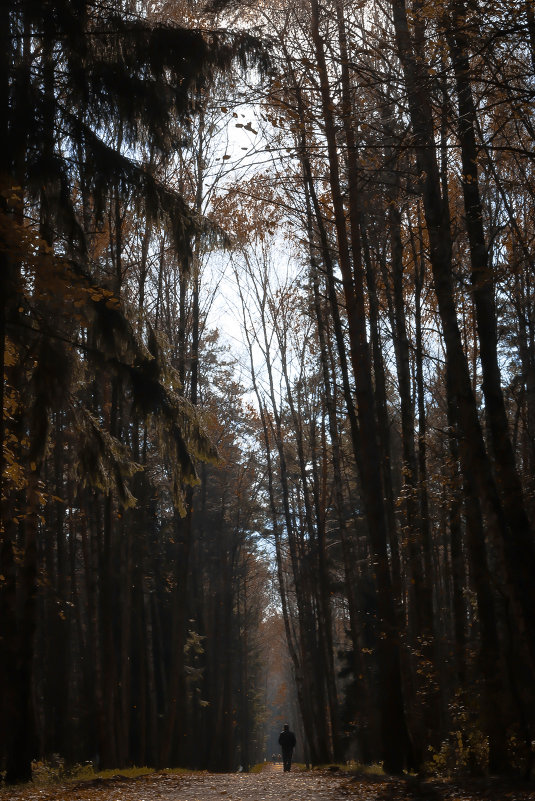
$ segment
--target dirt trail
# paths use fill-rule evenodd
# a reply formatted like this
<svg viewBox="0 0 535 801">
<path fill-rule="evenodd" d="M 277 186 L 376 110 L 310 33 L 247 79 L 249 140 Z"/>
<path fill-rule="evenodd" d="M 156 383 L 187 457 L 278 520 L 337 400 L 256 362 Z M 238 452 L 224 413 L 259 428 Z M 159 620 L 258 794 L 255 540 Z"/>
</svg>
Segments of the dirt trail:
<svg viewBox="0 0 535 801">
<path fill-rule="evenodd" d="M 101 801 L 335 801 L 338 795 L 342 797 L 341 785 L 347 782 L 347 777 L 326 775 L 322 773 L 295 771 L 284 773 L 281 765 L 268 764 L 263 771 L 256 773 L 242 773 L 224 774 L 202 773 L 173 774 L 159 773 L 149 774 L 133 779 L 118 776 L 112 779 L 87 781 L 46 787 L 30 786 L 0 790 L 0 801 Z"/>
<path fill-rule="evenodd" d="M 48 786 L 26 785 L 19 788 L 0 788 L 0 801 L 535 801 L 533 785 L 520 785 L 492 780 L 459 784 L 445 781 L 420 782 L 416 779 L 391 779 L 385 777 L 353 776 L 346 773 L 323 771 L 295 771 L 284 773 L 281 765 L 268 765 L 259 773 L 244 774 L 186 773 L 182 774 L 154 773 L 132 778 L 117 776 L 110 779 L 96 779 L 82 782 Z"/>
</svg>

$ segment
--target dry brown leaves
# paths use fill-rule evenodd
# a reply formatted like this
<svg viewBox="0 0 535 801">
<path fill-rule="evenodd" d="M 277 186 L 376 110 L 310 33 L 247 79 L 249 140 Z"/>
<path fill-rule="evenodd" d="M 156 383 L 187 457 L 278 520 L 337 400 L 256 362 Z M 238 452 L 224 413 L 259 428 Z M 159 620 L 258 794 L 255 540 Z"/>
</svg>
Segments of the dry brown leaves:
<svg viewBox="0 0 535 801">
<path fill-rule="evenodd" d="M 268 765 L 262 773 L 250 774 L 239 773 L 229 774 L 191 773 L 181 774 L 153 773 L 134 778 L 117 777 L 43 787 L 28 785 L 21 787 L 0 790 L 0 801 L 409 801 L 535 801 L 535 791 L 529 787 L 497 782 L 470 783 L 459 785 L 448 782 L 386 779 L 366 776 L 349 777 L 342 773 L 293 771 L 288 774 L 283 773 L 280 766 Z"/>
</svg>

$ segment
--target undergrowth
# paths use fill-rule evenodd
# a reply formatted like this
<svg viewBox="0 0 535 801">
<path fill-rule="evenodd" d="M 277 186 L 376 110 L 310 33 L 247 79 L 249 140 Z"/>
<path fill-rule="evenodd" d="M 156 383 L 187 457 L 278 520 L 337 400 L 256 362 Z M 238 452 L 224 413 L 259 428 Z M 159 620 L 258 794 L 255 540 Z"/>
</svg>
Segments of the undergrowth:
<svg viewBox="0 0 535 801">
<path fill-rule="evenodd" d="M 95 769 L 94 763 L 90 762 L 67 765 L 61 757 L 55 757 L 48 761 L 34 762 L 32 766 L 32 783 L 38 785 L 56 784 L 62 782 L 77 782 L 92 781 L 96 779 L 107 780 L 118 777 L 125 778 L 136 778 L 143 775 L 148 775 L 155 772 L 155 769 L 147 766 L 134 766 L 102 770 Z M 183 768 L 167 768 L 157 772 L 172 774 L 182 774 L 199 772 Z"/>
</svg>

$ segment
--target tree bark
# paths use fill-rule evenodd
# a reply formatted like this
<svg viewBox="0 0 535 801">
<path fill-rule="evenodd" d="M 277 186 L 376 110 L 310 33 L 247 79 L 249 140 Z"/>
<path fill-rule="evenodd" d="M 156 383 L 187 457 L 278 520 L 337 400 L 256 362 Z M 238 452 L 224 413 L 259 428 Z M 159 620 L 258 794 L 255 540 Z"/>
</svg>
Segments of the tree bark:
<svg viewBox="0 0 535 801">
<path fill-rule="evenodd" d="M 436 157 L 432 111 L 426 87 L 428 82 L 423 55 L 411 38 L 404 0 L 391 0 L 398 53 L 405 75 L 418 169 L 423 178 L 423 199 L 434 285 L 446 348 L 448 379 L 452 381 L 452 389 L 459 412 L 459 427 L 467 447 L 467 457 L 463 463 L 463 471 L 468 471 L 473 476 L 485 511 L 489 536 L 495 547 L 498 561 L 507 563 L 509 573 L 504 585 L 504 590 L 515 605 L 521 629 L 527 633 L 530 647 L 535 643 L 531 634 L 535 626 L 535 618 L 530 612 L 528 617 L 528 602 L 533 589 L 526 588 L 524 571 L 517 563 L 517 545 L 508 529 L 486 449 L 459 327 L 453 288 L 452 265 L 452 242 L 448 209 L 441 196 L 439 174 Z M 532 561 L 529 548 L 527 562 Z"/>
<path fill-rule="evenodd" d="M 399 774 L 405 766 L 409 745 L 403 706 L 399 641 L 387 547 L 388 535 L 384 507 L 381 463 L 369 350 L 367 341 L 363 275 L 359 224 L 360 224 L 358 177 L 347 58 L 342 58 L 342 76 L 343 98 L 342 120 L 347 148 L 351 253 L 349 246 L 345 212 L 341 189 L 334 116 L 323 42 L 320 31 L 320 8 L 317 0 L 311 0 L 311 31 L 319 77 L 321 99 L 327 145 L 330 183 L 338 245 L 339 261 L 348 319 L 351 360 L 356 382 L 357 410 L 359 421 L 362 457 L 366 467 L 361 476 L 369 533 L 373 552 L 379 616 L 378 625 L 378 645 L 380 678 L 381 718 L 385 771 Z"/>
<path fill-rule="evenodd" d="M 522 487 L 516 466 L 502 388 L 498 354 L 498 341 L 493 272 L 490 264 L 483 223 L 484 217 L 479 187 L 478 152 L 475 135 L 476 125 L 476 114 L 471 85 L 471 73 L 465 29 L 466 25 L 466 12 L 462 0 L 455 0 L 452 5 L 451 24 L 448 28 L 447 37 L 454 69 L 458 106 L 458 136 L 461 147 L 462 175 L 461 179 L 463 192 L 466 225 L 470 250 L 472 292 L 475 307 L 483 381 L 482 387 L 485 400 L 485 412 L 492 450 L 494 469 L 507 529 L 504 533 L 504 550 L 512 585 L 523 613 L 523 621 L 533 664 L 535 664 L 535 586 L 533 580 L 535 573 L 535 549 L 533 531 L 527 515 Z"/>
</svg>

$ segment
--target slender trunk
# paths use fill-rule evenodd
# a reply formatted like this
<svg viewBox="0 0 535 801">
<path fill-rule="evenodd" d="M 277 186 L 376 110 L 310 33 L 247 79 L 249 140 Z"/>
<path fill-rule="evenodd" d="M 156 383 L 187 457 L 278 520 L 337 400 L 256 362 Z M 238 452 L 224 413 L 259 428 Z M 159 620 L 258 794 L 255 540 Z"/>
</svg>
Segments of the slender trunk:
<svg viewBox="0 0 535 801">
<path fill-rule="evenodd" d="M 498 338 L 492 267 L 489 263 L 488 251 L 483 224 L 483 211 L 479 188 L 478 153 L 476 142 L 476 113 L 470 80 L 471 72 L 465 32 L 466 14 L 462 0 L 455 0 L 453 5 L 452 26 L 446 33 L 454 68 L 458 105 L 458 136 L 461 147 L 462 177 L 465 217 L 470 249 L 472 292 L 474 300 L 483 380 L 486 419 L 493 453 L 495 474 L 508 531 L 504 533 L 504 548 L 509 572 L 519 605 L 523 612 L 523 621 L 533 664 L 535 664 L 535 587 L 533 580 L 535 573 L 535 548 L 532 528 L 527 515 L 522 487 L 516 466 L 501 383 L 498 353 Z"/>
<path fill-rule="evenodd" d="M 319 271 L 314 254 L 312 216 L 313 210 L 326 282 L 340 372 L 355 461 L 360 470 L 364 469 L 362 462 L 359 428 L 354 406 L 353 393 L 350 382 L 345 340 L 341 321 L 338 295 L 334 272 L 333 259 L 324 220 L 315 188 L 306 142 L 304 105 L 302 95 L 292 72 L 299 116 L 301 120 L 300 133 L 300 151 L 307 208 L 311 271 L 319 333 L 321 345 L 322 363 L 333 454 L 333 465 L 337 465 L 335 482 L 335 492 L 344 559 L 346 589 L 350 612 L 350 626 L 353 645 L 354 680 L 357 688 L 357 708 L 368 720 L 373 716 L 368 712 L 371 701 L 369 689 L 366 685 L 365 674 L 361 653 L 363 638 L 359 628 L 355 562 L 356 558 L 350 528 L 346 521 L 346 514 L 342 491 L 341 457 L 336 421 L 336 403 L 330 389 L 328 362 L 334 360 L 331 353 L 326 352 L 330 347 L 324 332 L 325 324 L 321 322 L 322 316 L 319 299 Z M 395 537 L 391 544 L 394 573 L 399 576 L 399 556 Z M 368 753 L 367 729 L 361 726 L 363 734 L 360 744 L 362 754 Z M 353 517 L 353 525 L 357 528 L 357 522 Z"/>
<path fill-rule="evenodd" d="M 451 458 L 450 491 L 448 506 L 448 519 L 450 538 L 453 618 L 455 667 L 459 687 L 464 686 L 466 675 L 466 603 L 465 599 L 466 583 L 465 553 L 463 547 L 462 512 L 462 493 L 461 478 L 458 474 L 458 443 L 452 431 L 449 441 Z"/>
<path fill-rule="evenodd" d="M 313 625 L 312 620 L 308 623 L 311 633 L 315 628 L 318 633 L 321 669 L 318 673 L 318 684 L 323 688 L 320 671 L 324 678 L 327 691 L 327 704 L 320 703 L 319 707 L 321 712 L 325 711 L 327 718 L 319 728 L 326 730 L 326 755 L 329 761 L 335 760 L 334 751 L 338 749 L 337 702 L 334 681 L 334 671 L 332 641 L 332 625 L 330 605 L 330 598 L 327 587 L 328 581 L 324 559 L 325 542 L 320 516 L 316 516 L 316 525 L 314 525 L 310 483 L 307 473 L 307 460 L 305 454 L 302 420 L 294 401 L 286 358 L 285 332 L 281 332 L 276 324 L 276 334 L 278 339 L 282 370 L 286 389 L 286 398 L 292 419 L 297 446 L 297 451 L 304 508 L 304 515 L 309 544 L 316 549 L 318 573 L 307 581 L 306 595 L 312 600 L 313 595 L 318 606 L 317 624 Z M 314 586 L 316 577 L 319 579 L 319 587 Z M 317 483 L 313 481 L 312 495 Z M 310 571 L 306 571 L 305 578 L 308 578 Z M 312 609 L 308 614 L 312 617 Z M 311 446 L 312 454 L 315 449 Z"/>
<path fill-rule="evenodd" d="M 72 615 L 69 603 L 69 580 L 65 510 L 66 503 L 64 499 L 66 494 L 63 476 L 65 440 L 64 433 L 65 425 L 62 413 L 58 412 L 55 416 L 55 428 L 53 460 L 55 500 L 50 518 L 50 535 L 47 539 L 49 546 L 47 550 L 52 551 L 51 566 L 52 574 L 48 573 L 55 599 L 49 599 L 50 614 L 49 643 L 50 653 L 48 669 L 50 674 L 50 693 L 52 704 L 52 713 L 51 728 L 54 752 L 69 755 L 72 745 L 68 711 L 71 701 L 68 690 L 69 635 Z M 55 539 L 51 535 L 53 529 L 55 533 Z"/>
<path fill-rule="evenodd" d="M 119 672 L 119 681 L 120 685 L 118 703 L 118 767 L 123 767 L 128 764 L 131 752 L 132 691 L 132 628 L 134 595 L 133 590 L 134 575 L 133 570 L 133 538 L 127 535 L 123 530 L 119 550 L 121 567 L 119 581 L 120 627 Z"/>
<path fill-rule="evenodd" d="M 392 583 L 397 610 L 401 617 L 401 586 L 402 570 L 400 553 L 399 528 L 396 522 L 396 504 L 394 496 L 393 474 L 391 448 L 390 423 L 388 416 L 388 406 L 383 352 L 379 327 L 380 320 L 379 311 L 379 300 L 377 290 L 377 281 L 368 238 L 363 222 L 361 226 L 364 262 L 366 270 L 366 283 L 368 292 L 370 337 L 372 347 L 379 440 L 383 470 L 383 481 L 385 497 L 385 510 L 391 555 L 391 565 Z"/>
<path fill-rule="evenodd" d="M 302 165 L 305 188 L 313 210 L 319 238 L 319 245 L 325 271 L 328 295 L 333 323 L 336 346 L 339 360 L 343 391 L 350 428 L 354 456 L 359 469 L 364 469 L 361 459 L 360 437 L 350 377 L 346 346 L 341 318 L 338 292 L 334 272 L 333 257 L 323 216 L 315 187 L 310 160 L 308 154 L 305 127 L 305 109 L 302 94 L 292 71 L 293 88 L 296 95 L 298 112 L 300 121 L 300 133 L 299 152 Z"/>
<path fill-rule="evenodd" d="M 425 461 L 421 477 L 414 437 L 416 429 L 415 410 L 411 387 L 410 347 L 405 310 L 403 250 L 401 225 L 402 219 L 398 204 L 399 184 L 395 173 L 391 176 L 392 186 L 389 202 L 388 219 L 391 247 L 390 277 L 385 270 L 385 280 L 393 339 L 401 409 L 403 495 L 406 539 L 405 545 L 409 558 L 407 568 L 410 581 L 408 633 L 415 652 L 421 654 L 415 679 L 419 736 L 413 739 L 416 760 L 419 765 L 425 758 L 428 744 L 439 747 L 441 728 L 437 673 L 440 660 L 438 641 L 433 612 L 431 540 L 427 512 L 420 504 L 422 497 L 420 486 L 425 480 Z M 420 384 L 420 425 L 425 423 L 423 404 L 423 390 Z M 393 159 L 393 149 L 388 146 L 387 155 Z M 425 435 L 419 439 L 420 448 L 424 445 Z M 420 367 L 421 371 L 421 340 L 420 336 Z M 414 301 L 419 306 L 419 297 Z"/>
<path fill-rule="evenodd" d="M 317 528 L 317 569 L 318 587 L 316 593 L 318 609 L 317 613 L 320 647 L 322 658 L 322 670 L 325 680 L 327 704 L 326 713 L 326 723 L 329 735 L 328 740 L 329 754 L 332 762 L 342 758 L 339 728 L 339 715 L 334 658 L 333 627 L 331 604 L 331 582 L 327 554 L 327 536 L 325 524 L 325 517 L 326 501 L 325 492 L 320 499 L 319 486 L 319 479 L 316 455 L 318 449 L 316 443 L 316 420 L 312 419 L 310 425 L 310 442 L 312 455 L 314 483 L 314 498 L 316 510 Z M 325 426 L 322 425 L 322 445 L 325 445 Z M 322 450 L 324 468 L 326 456 L 325 446 Z M 326 482 L 325 469 L 323 471 L 324 479 L 323 484 Z M 314 581 L 314 573 L 311 580 Z"/>
<path fill-rule="evenodd" d="M 310 583 L 306 570 L 301 568 L 305 563 L 302 557 L 300 539 L 291 509 L 289 477 L 280 412 L 277 403 L 266 316 L 266 299 L 265 294 L 261 301 L 261 317 L 270 397 L 274 420 L 273 433 L 278 455 L 278 472 L 282 495 L 282 502 L 295 589 L 299 629 L 299 662 L 302 674 L 304 696 L 310 706 L 314 720 L 322 719 L 324 710 L 323 681 L 319 675 L 316 633 L 316 628 L 311 600 Z M 328 748 L 325 741 L 326 732 L 318 727 L 310 727 L 307 732 L 311 749 L 311 756 L 314 763 L 326 761 L 328 754 Z M 313 670 L 304 669 L 307 664 L 313 664 Z M 267 286 L 262 289 L 267 293 Z"/>
<path fill-rule="evenodd" d="M 8 530 L 8 507 L 5 489 L 4 475 L 6 466 L 5 453 L 6 420 L 5 405 L 5 388 L 6 384 L 5 363 L 6 335 L 7 275 L 9 267 L 9 260 L 6 253 L 0 253 L 0 413 L 1 417 L 0 422 L 0 570 L 4 578 L 0 587 L 0 684 L 4 687 L 9 687 L 6 667 L 8 656 L 6 644 L 9 639 L 9 616 L 12 610 L 12 604 L 9 597 L 11 593 L 9 588 L 13 581 L 13 554 L 11 542 Z M 5 754 L 5 743 L 7 728 L 5 723 L 8 718 L 8 711 L 6 701 L 3 693 L 0 702 L 0 752 Z"/>
<path fill-rule="evenodd" d="M 338 524 L 342 547 L 346 593 L 348 605 L 351 641 L 353 650 L 353 670 L 355 687 L 359 708 L 365 706 L 366 691 L 364 685 L 364 672 L 361 655 L 361 640 L 359 634 L 358 611 L 358 603 L 355 590 L 355 576 L 354 555 L 350 539 L 350 534 L 346 520 L 346 504 L 343 493 L 342 458 L 335 399 L 331 387 L 331 373 L 329 367 L 329 359 L 326 328 L 320 296 L 320 287 L 319 272 L 313 252 L 311 243 L 310 264 L 311 279 L 320 348 L 320 354 L 331 451 L 331 464 L 333 471 L 333 488 L 338 517 Z M 311 210 L 309 209 L 307 218 L 311 219 Z M 308 230 L 310 242 L 312 232 Z"/>
<path fill-rule="evenodd" d="M 6 510 L 4 498 L 4 489 L 5 455 L 4 451 L 6 430 L 5 423 L 5 381 L 6 319 L 9 300 L 13 290 L 9 285 L 8 276 L 11 268 L 9 256 L 2 250 L 0 254 L 0 544 L 4 539 L 4 523 Z M 0 17 L 0 141 L 5 144 L 0 148 L 0 179 L 6 180 L 10 174 L 10 155 L 6 145 L 9 134 L 9 116 L 8 112 L 10 91 L 10 58 L 12 43 L 9 36 L 10 26 L 10 4 L 6 2 L 1 4 Z M 0 212 L 2 216 L 7 215 L 7 205 L 3 197 L 0 201 Z M 0 619 L 4 616 L 0 599 Z M 1 710 L 0 705 L 0 727 L 3 728 Z M 3 676 L 0 671 L 0 682 Z"/>
<path fill-rule="evenodd" d="M 303 658 L 302 643 L 305 630 L 298 574 L 296 590 L 300 637 L 295 636 L 292 629 L 290 607 L 286 587 L 281 527 L 279 522 L 280 516 L 279 502 L 275 494 L 274 477 L 276 468 L 272 460 L 272 450 L 271 445 L 273 427 L 270 423 L 260 392 L 254 367 L 253 346 L 246 319 L 244 297 L 239 289 L 244 319 L 244 331 L 248 346 L 253 387 L 259 406 L 267 464 L 269 501 L 275 546 L 277 573 L 287 645 L 293 665 L 297 691 L 298 703 L 306 738 L 310 751 L 310 755 L 314 763 L 319 762 L 320 750 L 317 745 L 315 719 L 307 672 L 307 653 Z M 288 503 L 288 489 L 285 482 L 286 472 L 284 468 L 284 452 L 280 447 L 278 439 L 276 443 L 279 458 L 283 463 L 279 468 L 283 498 L 283 507 L 289 541 L 293 540 L 292 530 L 293 526 Z M 267 365 L 271 393 L 273 383 L 268 347 L 267 354 Z M 295 576 L 296 561 L 295 556 L 295 548 L 291 544 L 292 562 Z M 273 412 L 276 416 L 276 406 Z"/>
<path fill-rule="evenodd" d="M 452 241 L 448 211 L 441 194 L 434 139 L 433 119 L 429 96 L 425 90 L 429 80 L 424 68 L 425 60 L 413 47 L 404 0 L 391 0 L 398 52 L 404 72 L 419 172 L 423 177 L 423 202 L 429 240 L 430 259 L 446 350 L 448 378 L 451 382 L 459 412 L 459 428 L 467 448 L 466 459 L 462 461 L 463 469 L 473 476 L 487 519 L 488 537 L 494 545 L 498 562 L 507 564 L 508 575 L 502 570 L 504 591 L 515 605 L 520 628 L 529 634 L 528 640 L 531 648 L 535 641 L 531 635 L 535 626 L 535 616 L 528 609 L 528 600 L 534 590 L 525 587 L 524 571 L 518 564 L 518 542 L 509 533 L 486 449 L 459 326 L 453 287 L 452 264 Z M 531 561 L 528 553 L 527 564 Z"/>
<path fill-rule="evenodd" d="M 388 534 L 384 509 L 381 463 L 369 349 L 367 339 L 363 273 L 361 256 L 358 176 L 347 57 L 342 57 L 342 76 L 343 98 L 342 120 L 347 148 L 351 247 L 350 251 L 346 225 L 346 217 L 342 195 L 333 109 L 323 42 L 319 25 L 320 6 L 317 0 L 311 0 L 311 30 L 319 76 L 322 108 L 327 144 L 330 183 L 338 245 L 339 260 L 349 328 L 350 352 L 356 384 L 357 408 L 363 461 L 367 468 L 360 473 L 367 519 L 374 560 L 379 618 L 378 645 L 380 679 L 381 717 L 385 770 L 394 773 L 402 772 L 408 752 L 408 734 L 404 715 L 399 641 L 388 555 Z"/>
<path fill-rule="evenodd" d="M 484 697 L 482 701 L 483 718 L 489 741 L 489 767 L 492 772 L 505 772 L 509 767 L 506 741 L 509 721 L 504 713 L 507 703 L 503 678 L 503 658 L 497 630 L 495 602 L 492 587 L 492 580 L 489 569 L 484 527 L 480 507 L 466 462 L 468 461 L 467 449 L 463 439 L 457 437 L 450 445 L 454 458 L 458 455 L 461 462 L 463 477 L 463 492 L 465 500 L 466 534 L 471 573 L 476 592 L 481 640 L 478 664 L 484 678 Z M 450 378 L 447 382 L 448 406 L 448 420 L 453 433 L 458 425 L 458 412 Z"/>
<path fill-rule="evenodd" d="M 6 424 L 12 415 L 5 414 L 6 386 L 24 387 L 28 380 L 20 363 L 8 369 L 4 361 L 10 321 L 15 323 L 21 295 L 21 265 L 19 259 L 4 252 L 0 256 L 0 305 L 0 323 L 2 420 L 0 424 L 0 512 L 0 572 L 4 578 L 0 584 L 0 677 L 3 687 L 0 726 L 5 733 L 5 782 L 10 785 L 31 779 L 31 761 L 34 755 L 34 718 L 32 698 L 32 671 L 37 585 L 37 538 L 39 503 L 39 485 L 42 457 L 27 466 L 28 483 L 24 493 L 9 492 L 6 467 Z M 28 96 L 31 79 L 30 70 L 29 37 L 24 36 L 19 53 L 11 38 L 10 3 L 3 3 L 0 19 L 3 69 L 0 73 L 0 115 L 3 134 L 0 161 L 0 179 L 6 182 L 6 190 L 11 192 L 13 186 L 19 187 L 20 196 L 13 211 L 0 198 L 0 213 L 5 214 L 8 226 L 11 216 L 19 224 L 23 224 L 23 198 L 27 140 L 26 127 L 20 118 L 24 104 L 20 102 L 10 110 L 10 93 L 20 99 Z M 14 421 L 9 423 L 14 443 L 12 450 L 22 466 L 27 457 L 22 444 L 27 435 L 22 412 L 18 410 Z M 25 524 L 18 524 L 11 508 L 11 500 L 25 510 Z M 24 10 L 21 15 L 21 27 L 24 35 L 30 26 Z"/>
<path fill-rule="evenodd" d="M 169 685 L 167 689 L 167 715 L 159 752 L 159 764 L 164 767 L 169 765 L 170 760 L 180 759 L 183 736 L 187 733 L 182 729 L 186 724 L 185 708 L 186 700 L 183 690 L 184 680 L 184 647 L 186 640 L 186 628 L 187 602 L 193 531 L 193 487 L 187 487 L 185 501 L 185 515 L 183 519 L 175 512 L 176 539 L 177 543 L 176 550 L 175 578 L 176 584 L 172 627 L 173 649 Z M 200 331 L 199 324 L 200 240 L 198 236 L 194 244 L 191 281 L 192 315 L 189 398 L 192 405 L 196 406 L 198 402 L 199 368 L 199 351 Z M 185 392 L 186 368 L 186 299 L 187 279 L 182 273 L 180 277 L 179 356 L 179 376 Z M 196 207 L 199 212 L 202 193 L 202 183 L 200 175 L 197 182 Z M 178 744 L 178 748 L 175 752 L 174 744 Z"/>
<path fill-rule="evenodd" d="M 146 761 L 144 764 L 157 765 L 158 729 L 158 708 L 156 684 L 156 673 L 154 664 L 156 656 L 154 641 L 154 629 L 150 595 L 148 590 L 146 576 L 141 577 L 141 586 L 144 615 L 144 629 L 146 648 L 143 657 L 146 664 L 146 714 L 141 724 L 146 728 L 148 733 L 145 757 Z"/>
<path fill-rule="evenodd" d="M 517 320 L 517 331 L 519 356 L 521 361 L 524 386 L 524 396 L 521 400 L 525 407 L 523 431 L 523 458 L 525 471 L 532 482 L 535 475 L 535 333 L 532 277 L 528 273 L 524 276 L 515 275 L 514 302 L 514 308 Z"/>
<path fill-rule="evenodd" d="M 431 529 L 429 508 L 427 472 L 427 442 L 426 438 L 427 430 L 426 415 L 425 392 L 423 372 L 423 343 L 422 320 L 422 303 L 421 298 L 425 274 L 425 261 L 421 245 L 418 256 L 413 248 L 414 278 L 415 294 L 414 298 L 415 312 L 415 362 L 418 423 L 418 489 L 420 504 L 419 510 L 422 541 L 424 546 L 424 564 L 428 577 L 432 576 L 430 560 L 431 548 Z M 413 242 L 412 230 L 410 238 Z"/>
</svg>

